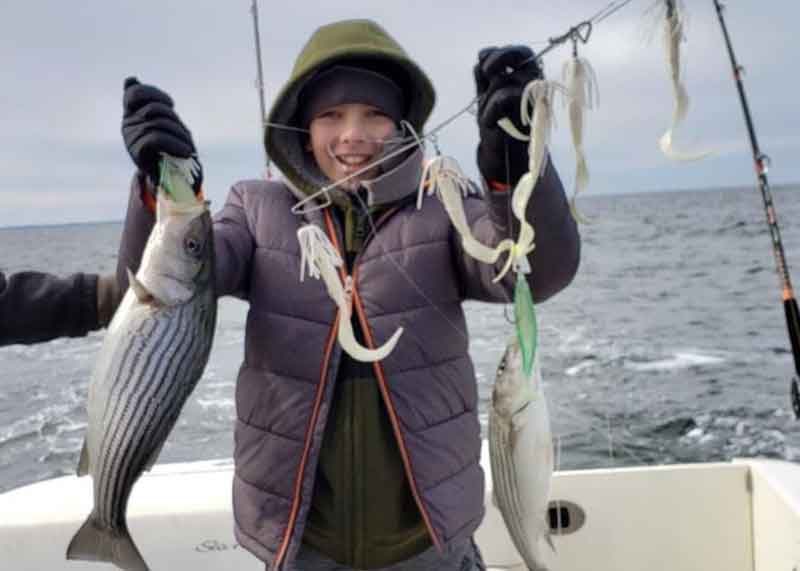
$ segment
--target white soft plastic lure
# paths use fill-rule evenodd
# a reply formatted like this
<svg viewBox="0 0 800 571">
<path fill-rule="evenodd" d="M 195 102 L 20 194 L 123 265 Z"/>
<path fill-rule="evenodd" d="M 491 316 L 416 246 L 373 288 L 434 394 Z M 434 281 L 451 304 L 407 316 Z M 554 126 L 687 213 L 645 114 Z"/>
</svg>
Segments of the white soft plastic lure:
<svg viewBox="0 0 800 571">
<path fill-rule="evenodd" d="M 521 141 L 529 141 L 529 172 L 522 176 L 515 187 L 512 197 L 512 212 L 520 223 L 520 233 L 517 239 L 511 256 L 500 277 L 506 273 L 513 265 L 517 271 L 527 272 L 528 268 L 525 257 L 533 251 L 535 234 L 533 227 L 527 221 L 525 213 L 537 181 L 544 171 L 548 158 L 548 146 L 555 121 L 553 102 L 556 94 L 566 94 L 566 88 L 560 83 L 541 79 L 530 82 L 523 92 L 520 105 L 521 118 L 523 125 L 530 126 L 530 135 L 526 135 L 518 130 L 510 119 L 502 118 L 497 124 L 510 136 Z"/>
<path fill-rule="evenodd" d="M 525 126 L 530 126 L 530 135 L 526 135 L 518 130 L 510 119 L 504 118 L 498 121 L 498 125 L 508 134 L 517 140 L 529 141 L 529 170 L 537 178 L 542 174 L 547 163 L 548 153 L 547 148 L 555 122 L 553 103 L 556 93 L 566 94 L 566 88 L 558 82 L 541 79 L 536 79 L 527 84 L 523 92 L 520 103 L 521 122 Z"/>
<path fill-rule="evenodd" d="M 454 227 L 461 237 L 464 249 L 471 257 L 488 264 L 494 264 L 504 252 L 512 252 L 514 245 L 514 240 L 506 239 L 500 242 L 495 248 L 491 248 L 478 241 L 472 234 L 463 207 L 463 199 L 469 192 L 469 181 L 454 158 L 443 156 L 438 156 L 428 162 L 424 168 L 419 189 L 417 208 L 421 208 L 423 196 L 427 191 L 428 195 L 437 194 Z M 501 279 L 505 272 L 501 272 L 495 280 Z"/>
<path fill-rule="evenodd" d="M 583 145 L 584 121 L 584 111 L 593 109 L 599 102 L 599 95 L 596 76 L 593 68 L 587 59 L 576 56 L 564 63 L 562 70 L 562 80 L 567 90 L 567 96 L 565 100 L 568 110 L 571 134 L 576 156 L 575 189 L 570 204 L 573 216 L 577 221 L 585 223 L 589 221 L 578 213 L 576 202 L 577 195 L 588 186 L 589 178 L 589 172 Z"/>
<path fill-rule="evenodd" d="M 369 349 L 359 344 L 355 337 L 352 326 L 352 293 L 350 284 L 343 285 L 337 269 L 343 266 L 343 262 L 339 254 L 323 231 L 319 227 L 309 224 L 298 229 L 297 235 L 301 250 L 301 266 L 300 281 L 303 282 L 307 270 L 310 277 L 323 280 L 329 295 L 339 308 L 340 312 L 337 338 L 341 346 L 353 359 L 364 362 L 372 362 L 384 359 L 395 347 L 403 331 L 401 326 L 384 345 L 375 349 Z M 351 279 L 348 275 L 347 282 Z"/>
<path fill-rule="evenodd" d="M 672 84 L 675 103 L 671 126 L 662 136 L 659 141 L 660 150 L 670 159 L 682 161 L 691 161 L 703 159 L 714 153 L 708 151 L 691 153 L 678 151 L 674 148 L 674 132 L 680 123 L 684 121 L 688 113 L 689 103 L 689 96 L 686 88 L 681 78 L 681 44 L 685 39 L 686 15 L 682 0 L 658 0 L 658 4 L 653 7 L 663 21 L 663 37 Z"/>
<path fill-rule="evenodd" d="M 469 187 L 469 182 L 454 159 L 440 156 L 428 162 L 423 172 L 418 195 L 418 209 L 426 191 L 429 195 L 438 194 L 454 226 L 461 236 L 465 251 L 479 261 L 494 264 L 503 252 L 509 252 L 508 260 L 493 281 L 498 282 L 513 268 L 518 272 L 526 273 L 530 271 L 526 258 L 535 248 L 535 231 L 526 218 L 525 213 L 537 181 L 545 167 L 548 156 L 547 146 L 554 123 L 553 100 L 556 93 L 566 93 L 564 86 L 558 83 L 544 80 L 535 80 L 526 85 L 521 98 L 520 109 L 522 124 L 530 127 L 531 136 L 519 131 L 510 119 L 504 118 L 498 121 L 498 126 L 515 139 L 529 142 L 529 171 L 520 178 L 512 194 L 511 207 L 513 215 L 520 221 L 520 232 L 517 240 L 505 239 L 493 249 L 478 242 L 472 235 L 464 213 L 462 200 Z"/>
</svg>

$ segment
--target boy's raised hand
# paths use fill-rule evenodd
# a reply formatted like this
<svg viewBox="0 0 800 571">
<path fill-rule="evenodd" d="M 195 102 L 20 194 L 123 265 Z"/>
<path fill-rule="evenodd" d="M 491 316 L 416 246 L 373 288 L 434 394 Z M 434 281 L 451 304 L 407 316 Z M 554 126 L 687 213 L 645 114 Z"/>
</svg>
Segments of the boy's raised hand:
<svg viewBox="0 0 800 571">
<path fill-rule="evenodd" d="M 513 185 L 526 172 L 528 164 L 527 143 L 510 138 L 497 124 L 498 120 L 506 116 L 523 132 L 520 113 L 520 100 L 525 87 L 530 81 L 544 77 L 531 49 L 523 45 L 510 45 L 502 47 L 486 47 L 479 52 L 478 61 L 473 70 L 479 100 L 477 117 L 480 134 L 477 156 L 478 165 L 482 174 L 488 181 Z"/>
<path fill-rule="evenodd" d="M 161 153 L 166 153 L 178 158 L 186 158 L 196 155 L 196 150 L 191 134 L 174 110 L 173 101 L 169 95 L 155 86 L 142 84 L 134 77 L 125 79 L 123 101 L 122 135 L 127 150 L 139 170 L 146 174 L 154 185 L 159 181 L 159 162 Z M 202 169 L 195 181 L 194 187 L 195 193 L 200 189 L 202 181 Z"/>
</svg>

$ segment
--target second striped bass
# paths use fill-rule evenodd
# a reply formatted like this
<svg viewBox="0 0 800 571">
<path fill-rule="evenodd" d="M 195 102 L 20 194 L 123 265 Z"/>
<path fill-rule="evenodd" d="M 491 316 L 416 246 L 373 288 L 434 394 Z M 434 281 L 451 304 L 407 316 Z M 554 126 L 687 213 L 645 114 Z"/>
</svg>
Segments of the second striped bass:
<svg viewBox="0 0 800 571">
<path fill-rule="evenodd" d="M 500 511 L 513 543 L 530 571 L 541 571 L 546 569 L 542 554 L 542 543 L 546 541 L 552 547 L 549 532 L 548 508 L 553 467 L 553 449 L 548 409 L 542 384 L 538 354 L 530 378 L 524 375 L 521 352 L 515 336 L 509 344 L 498 368 L 489 411 L 489 439 L 493 492 L 495 503 Z"/>
<path fill-rule="evenodd" d="M 212 225 L 207 205 L 201 201 L 173 202 L 159 189 L 157 200 L 157 219 L 144 252 L 140 269 L 135 276 L 129 271 L 130 286 L 108 329 L 90 381 L 88 400 L 88 428 L 78 472 L 80 476 L 89 472 L 93 478 L 94 508 L 69 545 L 66 558 L 111 562 L 123 570 L 146 571 L 148 566 L 130 536 L 126 520 L 126 508 L 131 491 L 139 476 L 154 463 L 184 404 L 200 378 L 207 362 L 215 329 L 217 304 L 214 289 L 214 251 Z"/>
</svg>

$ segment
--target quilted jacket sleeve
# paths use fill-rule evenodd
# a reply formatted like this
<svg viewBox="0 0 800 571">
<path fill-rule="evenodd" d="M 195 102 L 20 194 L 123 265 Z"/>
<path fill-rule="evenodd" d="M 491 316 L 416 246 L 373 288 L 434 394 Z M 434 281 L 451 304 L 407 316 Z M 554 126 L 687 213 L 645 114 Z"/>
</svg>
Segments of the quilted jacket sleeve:
<svg viewBox="0 0 800 571">
<path fill-rule="evenodd" d="M 580 237 L 559 177 L 551 160 L 535 187 L 525 215 L 535 229 L 535 249 L 528 257 L 531 268 L 528 280 L 535 302 L 542 302 L 567 286 L 572 280 L 577 272 L 580 256 Z M 489 190 L 483 199 L 475 198 L 465 200 L 465 212 L 475 238 L 483 244 L 494 246 L 504 239 L 518 236 L 519 222 L 512 216 L 510 203 L 511 191 L 499 192 Z M 510 302 L 513 294 L 514 274 L 510 271 L 500 283 L 495 284 L 491 281 L 499 272 L 507 258 L 504 254 L 494 267 L 473 259 L 462 249 L 460 236 L 454 235 L 454 242 L 465 298 L 494 302 Z"/>
</svg>

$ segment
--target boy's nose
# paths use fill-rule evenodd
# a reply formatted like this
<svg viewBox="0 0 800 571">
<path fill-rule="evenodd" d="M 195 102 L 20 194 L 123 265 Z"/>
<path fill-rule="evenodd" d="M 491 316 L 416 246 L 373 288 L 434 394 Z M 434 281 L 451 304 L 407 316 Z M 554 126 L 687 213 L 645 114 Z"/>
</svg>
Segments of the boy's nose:
<svg viewBox="0 0 800 571">
<path fill-rule="evenodd" d="M 346 123 L 339 137 L 342 142 L 349 143 L 364 142 L 366 139 L 366 132 L 361 121 L 353 120 Z"/>
</svg>

